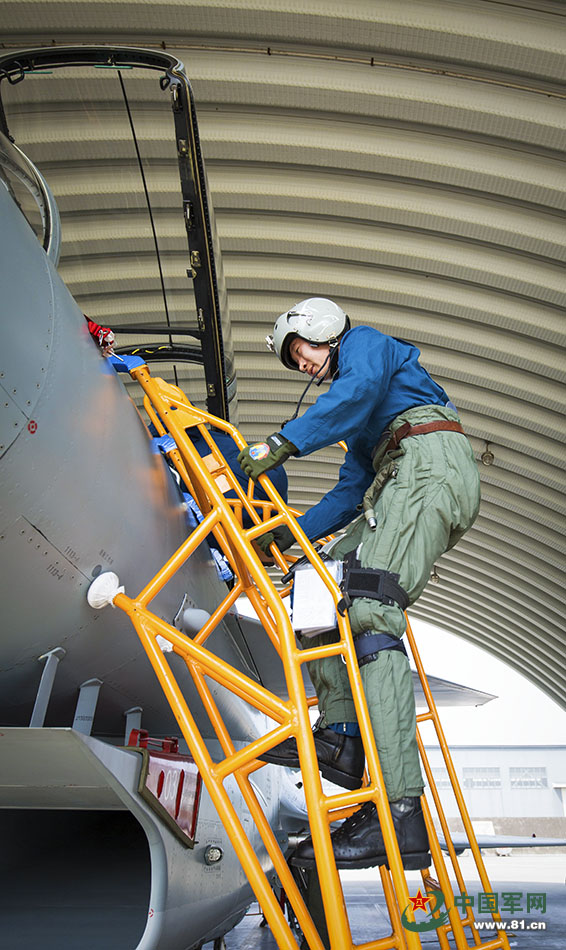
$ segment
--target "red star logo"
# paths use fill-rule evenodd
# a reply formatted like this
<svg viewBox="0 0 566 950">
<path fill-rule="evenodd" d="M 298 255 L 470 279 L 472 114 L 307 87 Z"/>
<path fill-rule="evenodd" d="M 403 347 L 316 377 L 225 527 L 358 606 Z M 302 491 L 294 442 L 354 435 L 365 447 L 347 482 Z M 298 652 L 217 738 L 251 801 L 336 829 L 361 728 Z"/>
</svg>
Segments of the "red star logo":
<svg viewBox="0 0 566 950">
<path fill-rule="evenodd" d="M 425 897 L 419 888 L 416 897 L 409 897 L 410 902 L 413 906 L 413 912 L 419 909 L 425 911 L 426 909 L 426 904 L 431 901 L 431 897 Z"/>
</svg>

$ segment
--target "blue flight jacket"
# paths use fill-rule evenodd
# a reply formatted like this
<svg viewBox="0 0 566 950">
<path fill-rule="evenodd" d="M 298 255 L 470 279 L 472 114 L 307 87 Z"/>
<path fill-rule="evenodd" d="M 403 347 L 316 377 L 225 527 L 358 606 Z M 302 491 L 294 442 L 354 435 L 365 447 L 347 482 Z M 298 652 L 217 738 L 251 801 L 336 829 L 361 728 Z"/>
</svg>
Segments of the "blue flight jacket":
<svg viewBox="0 0 566 950">
<path fill-rule="evenodd" d="M 325 393 L 297 419 L 284 425 L 280 433 L 297 447 L 300 457 L 342 440 L 346 441 L 348 448 L 336 485 L 314 506 L 298 519 L 302 529 L 311 540 L 325 536 L 345 526 L 360 514 L 358 507 L 374 477 L 371 453 L 389 424 L 403 411 L 421 405 L 446 405 L 449 400 L 445 392 L 418 362 L 420 352 L 414 345 L 384 334 L 368 326 L 357 326 L 346 333 L 340 342 L 338 373 Z"/>
</svg>

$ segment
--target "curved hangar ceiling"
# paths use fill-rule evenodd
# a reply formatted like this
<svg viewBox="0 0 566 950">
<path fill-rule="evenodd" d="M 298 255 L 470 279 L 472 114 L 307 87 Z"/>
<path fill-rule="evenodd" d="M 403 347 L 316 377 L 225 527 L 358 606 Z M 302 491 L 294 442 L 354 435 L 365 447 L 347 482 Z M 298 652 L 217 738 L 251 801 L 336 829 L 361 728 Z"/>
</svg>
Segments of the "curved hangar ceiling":
<svg viewBox="0 0 566 950">
<path fill-rule="evenodd" d="M 478 644 L 525 674 L 557 701 L 566 706 L 564 631 L 564 281 L 566 180 L 564 174 L 566 29 L 564 4 L 550 0 L 501 2 L 338 0 L 218 0 L 210 2 L 19 2 L 2 4 L 4 48 L 95 43 L 165 47 L 183 59 L 196 96 L 202 142 L 222 246 L 239 380 L 239 422 L 249 441 L 267 435 L 291 415 L 304 380 L 284 370 L 263 345 L 275 317 L 302 296 L 324 295 L 336 298 L 353 319 L 416 342 L 425 364 L 458 405 L 478 460 L 483 490 L 482 510 L 473 529 L 437 566 L 438 584 L 429 584 L 412 613 Z M 62 211 L 64 243 L 61 271 L 75 296 L 94 319 L 116 324 L 164 322 L 150 228 L 139 192 L 139 177 L 116 71 L 91 70 L 72 82 L 65 76 L 30 76 L 6 95 L 11 131 L 48 177 Z M 186 277 L 186 251 L 170 113 L 154 109 L 156 80 L 122 74 L 144 157 L 159 238 L 172 323 L 195 319 Z M 292 503 L 302 509 L 314 504 L 336 480 L 340 451 L 333 448 L 289 465 Z M 198 402 L 201 397 L 193 368 L 178 366 L 178 378 Z M 84 105 L 88 121 L 80 128 L 73 118 L 76 104 Z"/>
</svg>

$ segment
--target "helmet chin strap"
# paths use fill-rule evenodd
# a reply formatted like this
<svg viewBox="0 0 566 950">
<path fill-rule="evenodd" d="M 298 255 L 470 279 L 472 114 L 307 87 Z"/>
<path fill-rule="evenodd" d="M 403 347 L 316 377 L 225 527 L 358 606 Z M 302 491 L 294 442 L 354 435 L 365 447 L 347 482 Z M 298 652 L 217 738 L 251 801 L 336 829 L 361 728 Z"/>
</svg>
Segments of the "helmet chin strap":
<svg viewBox="0 0 566 950">
<path fill-rule="evenodd" d="M 312 381 L 316 382 L 316 386 L 320 386 L 323 381 L 326 374 L 324 371 L 331 358 L 333 350 L 331 348 L 324 362 L 320 368 L 312 379 Z"/>
<path fill-rule="evenodd" d="M 303 401 L 311 385 L 315 382 L 317 386 L 320 386 L 323 381 L 326 374 L 325 369 L 330 360 L 334 350 L 331 348 L 326 359 L 318 371 L 308 382 L 298 402 L 293 416 L 289 419 L 282 423 L 282 427 L 288 423 L 296 419 Z"/>
</svg>

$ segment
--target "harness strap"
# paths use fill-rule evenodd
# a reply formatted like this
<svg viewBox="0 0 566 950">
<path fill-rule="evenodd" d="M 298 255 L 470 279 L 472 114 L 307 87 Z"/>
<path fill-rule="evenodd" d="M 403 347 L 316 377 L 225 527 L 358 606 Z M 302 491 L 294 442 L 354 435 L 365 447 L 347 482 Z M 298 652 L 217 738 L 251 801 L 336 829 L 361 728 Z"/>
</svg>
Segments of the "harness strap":
<svg viewBox="0 0 566 950">
<path fill-rule="evenodd" d="M 385 453 L 397 447 L 400 441 L 407 437 L 415 436 L 441 430 L 453 431 L 465 434 L 461 423 L 454 421 L 444 420 L 440 420 L 413 426 L 408 421 L 402 425 L 394 432 L 386 446 Z"/>
<path fill-rule="evenodd" d="M 407 656 L 407 652 L 404 643 L 397 638 L 389 634 L 367 631 L 354 638 L 354 645 L 359 667 L 364 665 L 377 659 L 379 652 L 386 650 L 396 650 L 402 652 Z"/>
<path fill-rule="evenodd" d="M 398 583 L 400 575 L 381 569 L 362 568 L 354 550 L 344 557 L 344 573 L 340 587 L 344 595 L 336 607 L 342 616 L 351 607 L 353 599 L 361 597 L 378 600 L 386 605 L 391 606 L 398 605 L 403 611 L 409 606 L 409 598 L 406 591 Z"/>
</svg>

